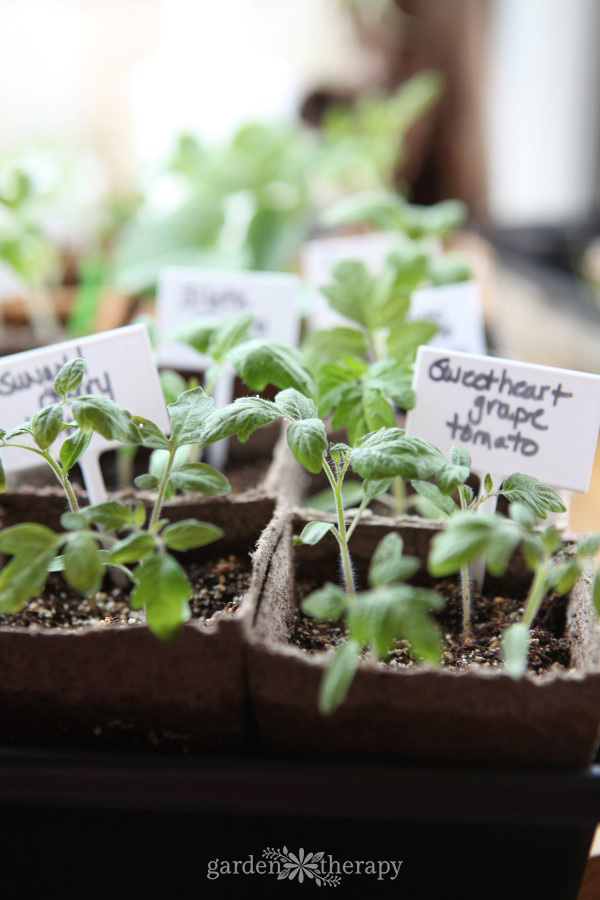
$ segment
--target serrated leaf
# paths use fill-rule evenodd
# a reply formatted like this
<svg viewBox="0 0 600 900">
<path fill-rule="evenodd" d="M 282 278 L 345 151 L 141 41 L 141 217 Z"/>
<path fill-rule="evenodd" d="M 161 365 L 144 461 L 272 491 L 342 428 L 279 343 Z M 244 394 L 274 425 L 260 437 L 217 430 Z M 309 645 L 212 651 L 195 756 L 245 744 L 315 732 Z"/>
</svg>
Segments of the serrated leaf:
<svg viewBox="0 0 600 900">
<path fill-rule="evenodd" d="M 345 698 L 352 682 L 359 663 L 359 655 L 360 649 L 357 643 L 351 640 L 337 647 L 322 678 L 319 694 L 319 711 L 324 715 L 330 715 L 339 707 Z"/>
<path fill-rule="evenodd" d="M 503 633 L 501 641 L 503 658 L 507 674 L 512 678 L 516 680 L 520 679 L 527 669 L 528 659 L 529 639 L 530 637 L 528 627 L 523 623 L 515 623 L 507 628 Z"/>
<path fill-rule="evenodd" d="M 314 591 L 305 598 L 300 605 L 303 613 L 319 620 L 325 620 L 336 621 L 342 618 L 346 610 L 348 601 L 347 596 L 342 588 L 331 583 L 327 583 L 324 587 Z"/>
<path fill-rule="evenodd" d="M 404 324 L 399 328 L 391 332 L 387 341 L 387 355 L 397 360 L 412 361 L 419 346 L 426 344 L 436 335 L 439 329 L 433 322 L 413 320 Z"/>
<path fill-rule="evenodd" d="M 62 443 L 59 452 L 59 457 L 61 464 L 63 473 L 67 473 L 81 457 L 88 447 L 92 437 L 92 431 L 85 432 L 78 428 Z"/>
<path fill-rule="evenodd" d="M 214 411 L 214 400 L 206 394 L 201 387 L 195 387 L 183 393 L 176 402 L 167 407 L 171 423 L 171 432 L 169 445 L 177 447 L 202 442 L 202 432 L 206 419 Z"/>
<path fill-rule="evenodd" d="M 384 394 L 386 398 L 402 409 L 407 410 L 412 408 L 415 404 L 416 396 L 412 386 L 412 371 L 411 367 L 390 359 L 385 359 L 370 365 L 367 374 L 367 382 L 369 387 L 378 389 Z"/>
<path fill-rule="evenodd" d="M 250 390 L 261 391 L 271 384 L 281 389 L 293 388 L 306 396 L 313 396 L 316 388 L 312 376 L 306 367 L 299 351 L 294 348 L 280 342 L 256 338 L 244 342 L 229 352 L 227 357 Z"/>
<path fill-rule="evenodd" d="M 144 474 L 136 477 L 134 480 L 134 484 L 141 490 L 154 490 L 159 487 L 160 482 L 158 478 L 151 474 Z"/>
<path fill-rule="evenodd" d="M 115 564 L 122 564 L 138 562 L 154 552 L 156 545 L 155 536 L 145 533 L 135 533 L 129 535 L 122 540 L 114 544 L 107 553 L 107 562 Z"/>
<path fill-rule="evenodd" d="M 202 444 L 208 444 L 235 434 L 243 444 L 255 430 L 280 418 L 280 412 L 277 406 L 270 401 L 255 397 L 243 397 L 237 399 L 233 403 L 215 411 L 208 416 L 204 423 L 202 434 Z"/>
<path fill-rule="evenodd" d="M 402 555 L 403 549 L 403 542 L 400 536 L 394 533 L 389 533 L 379 543 L 372 558 L 369 570 L 369 582 L 372 587 L 392 584 L 396 582 L 408 581 L 420 568 L 420 562 L 416 557 Z"/>
<path fill-rule="evenodd" d="M 300 535 L 294 537 L 294 544 L 316 545 L 325 535 L 333 529 L 333 525 L 329 523 L 316 521 L 312 521 L 305 525 Z"/>
<path fill-rule="evenodd" d="M 469 467 L 465 465 L 455 465 L 451 463 L 445 463 L 438 468 L 436 475 L 437 484 L 442 494 L 449 495 L 453 493 L 459 486 L 464 484 L 470 473 Z"/>
<path fill-rule="evenodd" d="M 43 525 L 34 523 L 23 523 L 8 527 L 0 531 L 0 552 L 15 555 L 27 555 L 34 556 L 57 547 L 59 543 L 59 538 L 55 532 Z"/>
<path fill-rule="evenodd" d="M 83 533 L 76 533 L 68 539 L 63 556 L 65 578 L 73 589 L 85 595 L 93 595 L 99 588 L 102 580 L 103 566 L 96 540 L 91 535 Z"/>
<path fill-rule="evenodd" d="M 188 463 L 173 471 L 170 477 L 170 483 L 173 488 L 190 492 L 199 493 L 209 496 L 223 496 L 229 494 L 232 489 L 230 482 L 222 473 L 205 463 Z"/>
<path fill-rule="evenodd" d="M 85 432 L 96 432 L 108 440 L 115 440 L 125 443 L 136 443 L 139 436 L 130 413 L 113 401 L 108 398 L 95 395 L 85 395 L 75 399 L 72 404 L 73 416 L 80 429 Z"/>
<path fill-rule="evenodd" d="M 140 441 L 142 445 L 151 449 L 163 450 L 169 450 L 171 445 L 169 440 L 155 423 L 143 417 L 137 416 L 133 416 L 133 421 L 137 428 L 140 436 Z"/>
<path fill-rule="evenodd" d="M 366 326 L 370 325 L 373 309 L 374 280 L 364 263 L 352 260 L 336 263 L 332 272 L 333 282 L 321 287 L 321 291 L 327 298 L 331 307 L 345 317 Z"/>
<path fill-rule="evenodd" d="M 178 551 L 184 551 L 207 545 L 223 537 L 223 530 L 209 523 L 197 521 L 194 518 L 177 522 L 167 526 L 161 534 L 161 537 L 169 548 Z"/>
<path fill-rule="evenodd" d="M 56 376 L 53 382 L 53 389 L 56 394 L 64 398 L 70 392 L 78 388 L 87 369 L 87 364 L 83 358 L 76 358 L 69 361 L 64 365 Z"/>
<path fill-rule="evenodd" d="M 450 447 L 449 458 L 451 463 L 457 466 L 467 467 L 470 471 L 472 463 L 471 457 L 468 451 L 462 446 L 454 444 Z"/>
<path fill-rule="evenodd" d="M 290 388 L 278 393 L 275 397 L 274 401 L 282 415 L 293 420 L 300 420 L 314 418 L 318 417 L 318 412 L 317 408 L 312 400 L 306 397 L 293 388 Z"/>
<path fill-rule="evenodd" d="M 316 474 L 321 470 L 328 443 L 324 425 L 320 419 L 311 418 L 291 423 L 287 431 L 287 441 L 291 451 L 296 459 L 311 473 Z"/>
<path fill-rule="evenodd" d="M 58 403 L 42 408 L 33 418 L 31 424 L 32 432 L 35 440 L 40 449 L 46 449 L 51 446 L 60 433 L 63 422 L 63 409 Z"/>
<path fill-rule="evenodd" d="M 528 506 L 538 518 L 546 519 L 548 511 L 555 512 L 565 512 L 566 508 L 558 494 L 550 488 L 543 485 L 534 477 L 519 473 L 515 473 L 507 478 L 503 483 L 500 493 L 506 497 L 509 502 L 521 502 Z"/>
<path fill-rule="evenodd" d="M 438 449 L 428 442 L 405 434 L 401 428 L 384 428 L 368 436 L 352 451 L 351 462 L 353 470 L 366 479 L 375 480 L 401 475 L 405 480 L 424 479 L 434 474 L 442 466 L 447 464 Z"/>
<path fill-rule="evenodd" d="M 189 600 L 193 594 L 193 590 L 182 568 L 174 558 L 166 554 L 159 553 L 145 559 L 135 570 L 134 575 L 136 586 L 131 595 L 130 604 L 133 609 L 146 608 L 146 624 L 152 632 L 164 641 L 172 639 L 183 623 L 190 618 Z"/>
<path fill-rule="evenodd" d="M 457 510 L 457 505 L 451 497 L 444 495 L 436 485 L 426 481 L 415 480 L 410 483 L 419 495 L 423 497 L 432 504 L 446 517 L 453 515 Z"/>
</svg>

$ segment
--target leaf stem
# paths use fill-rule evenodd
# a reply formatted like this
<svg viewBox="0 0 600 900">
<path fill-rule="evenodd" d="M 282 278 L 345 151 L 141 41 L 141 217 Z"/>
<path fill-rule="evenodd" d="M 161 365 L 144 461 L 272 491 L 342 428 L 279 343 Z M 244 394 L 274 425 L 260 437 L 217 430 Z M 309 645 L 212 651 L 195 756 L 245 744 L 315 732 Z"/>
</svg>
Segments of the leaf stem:
<svg viewBox="0 0 600 900">
<path fill-rule="evenodd" d="M 343 479 L 349 464 L 349 460 L 347 460 L 341 470 L 337 479 L 335 477 L 328 462 L 324 458 L 323 466 L 335 496 L 338 524 L 340 550 L 345 583 L 347 592 L 349 599 L 353 600 L 355 596 L 355 589 L 352 571 L 352 565 L 348 547 L 348 537 L 346 531 L 342 494 L 342 489 Z"/>
<path fill-rule="evenodd" d="M 159 489 L 152 513 L 148 530 L 150 531 L 155 530 L 157 525 L 165 498 L 166 492 L 177 447 L 174 444 L 170 449 L 167 462 L 160 484 Z"/>
<path fill-rule="evenodd" d="M 470 576 L 469 565 L 466 563 L 461 566 L 460 575 L 462 602 L 463 636 L 463 641 L 467 642 L 472 640 L 471 621 L 471 606 L 470 583 Z M 458 490 L 460 501 L 462 511 L 467 511 L 468 506 L 463 486 L 459 485 Z"/>
<path fill-rule="evenodd" d="M 71 511 L 75 512 L 79 510 L 79 505 L 71 484 L 67 473 L 64 473 L 60 466 L 53 457 L 48 449 L 40 453 L 51 467 L 56 477 L 63 488 L 67 497 Z"/>
<path fill-rule="evenodd" d="M 523 619 L 524 624 L 530 627 L 540 607 L 545 595 L 545 587 L 547 572 L 545 567 L 541 566 L 536 572 L 527 597 Z"/>
</svg>

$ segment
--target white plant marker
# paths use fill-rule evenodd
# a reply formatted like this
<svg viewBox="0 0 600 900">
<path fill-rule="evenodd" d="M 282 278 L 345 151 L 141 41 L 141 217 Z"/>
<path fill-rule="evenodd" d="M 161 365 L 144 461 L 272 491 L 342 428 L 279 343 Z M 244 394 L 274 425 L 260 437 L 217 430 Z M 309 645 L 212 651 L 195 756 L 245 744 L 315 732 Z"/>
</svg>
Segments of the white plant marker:
<svg viewBox="0 0 600 900">
<path fill-rule="evenodd" d="M 479 286 L 476 282 L 468 281 L 448 285 L 428 287 L 416 290 L 411 297 L 409 318 L 434 322 L 439 327 L 439 331 L 427 344 L 431 347 L 441 347 L 468 353 L 481 354 L 486 352 L 486 347 L 483 316 Z"/>
<path fill-rule="evenodd" d="M 537 477 L 543 484 L 570 491 L 585 492 L 589 487 L 600 422 L 600 375 L 421 346 L 418 350 L 413 383 L 417 398 L 415 408 L 407 414 L 406 432 L 433 442 L 446 456 L 453 444 L 461 445 L 471 454 L 474 471 L 482 481 L 487 472 L 492 473 L 496 489 L 508 475 L 517 472 Z M 489 502 L 486 510 L 493 510 Z"/>
<path fill-rule="evenodd" d="M 146 328 L 142 325 L 132 325 L 83 338 L 66 341 L 51 346 L 0 358 L 0 424 L 6 431 L 32 417 L 40 408 L 57 401 L 51 383 L 60 369 L 69 359 L 81 357 L 87 361 L 87 371 L 76 394 L 97 394 L 113 400 L 133 413 L 152 420 L 163 430 L 168 431 L 170 425 Z M 104 451 L 121 445 L 94 434 L 89 446 L 79 463 L 92 504 L 106 500 L 106 490 L 100 469 L 99 458 Z M 35 467 L 37 456 L 24 450 L 7 448 L 1 455 L 7 475 Z M 18 442 L 27 443 L 24 435 Z"/>
</svg>

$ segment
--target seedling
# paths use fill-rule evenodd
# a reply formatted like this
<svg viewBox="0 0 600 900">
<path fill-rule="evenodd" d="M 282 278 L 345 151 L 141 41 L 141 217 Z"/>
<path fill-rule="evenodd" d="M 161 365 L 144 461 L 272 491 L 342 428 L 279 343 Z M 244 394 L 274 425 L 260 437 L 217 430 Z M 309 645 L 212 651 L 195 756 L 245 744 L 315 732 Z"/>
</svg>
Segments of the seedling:
<svg viewBox="0 0 600 900">
<path fill-rule="evenodd" d="M 219 527 L 192 519 L 170 524 L 160 516 L 168 488 L 190 490 L 210 495 L 225 495 L 232 489 L 225 476 L 204 463 L 189 463 L 174 471 L 172 466 L 178 449 L 201 441 L 203 425 L 215 405 L 200 387 L 189 390 L 168 406 L 171 428 L 169 437 L 150 421 L 133 415 L 110 399 L 94 395 L 70 396 L 78 390 L 87 366 L 83 359 L 70 360 L 60 371 L 52 384 L 59 399 L 11 432 L 2 432 L 1 448 L 27 450 L 46 460 L 67 496 L 70 509 L 60 520 L 66 531 L 59 534 L 40 524 L 19 524 L 0 531 L 0 551 L 13 556 L 0 574 L 0 614 L 19 612 L 43 587 L 49 572 L 62 571 L 71 588 L 93 599 L 109 566 L 124 572 L 135 585 L 129 600 L 133 609 L 145 608 L 147 626 L 162 639 L 169 639 L 190 616 L 188 602 L 193 592 L 184 570 L 169 551 L 185 551 L 212 543 L 223 535 Z M 94 432 L 107 439 L 166 451 L 167 460 L 160 478 L 149 474 L 136 478 L 136 486 L 157 491 L 150 517 L 141 503 L 128 504 L 113 500 L 80 509 L 68 475 L 89 444 Z M 61 445 L 57 455 L 51 450 L 59 435 L 71 427 L 73 431 Z M 65 413 L 70 406 L 73 422 L 65 422 Z M 2 471 L 2 489 L 7 485 Z"/>
<path fill-rule="evenodd" d="M 399 640 L 407 641 L 414 658 L 438 664 L 441 656 L 441 640 L 439 630 L 431 613 L 441 608 L 442 600 L 435 591 L 413 586 L 406 583 L 419 569 L 420 563 L 417 558 L 403 555 L 403 541 L 397 534 L 389 533 L 379 544 L 372 558 L 369 570 L 369 590 L 350 595 L 336 585 L 329 583 L 308 595 L 301 604 L 302 612 L 319 620 L 345 621 L 349 639 L 335 649 L 322 680 L 318 707 L 322 714 L 331 714 L 339 707 L 347 695 L 362 654 L 368 649 L 376 660 L 385 659 L 388 653 Z"/>
</svg>

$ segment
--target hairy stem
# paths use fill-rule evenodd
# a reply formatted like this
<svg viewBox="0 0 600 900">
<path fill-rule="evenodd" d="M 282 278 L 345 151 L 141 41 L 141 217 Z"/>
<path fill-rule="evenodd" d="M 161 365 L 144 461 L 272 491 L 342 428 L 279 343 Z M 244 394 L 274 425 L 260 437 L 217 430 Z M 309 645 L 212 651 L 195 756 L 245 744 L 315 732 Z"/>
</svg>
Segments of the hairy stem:
<svg viewBox="0 0 600 900">
<path fill-rule="evenodd" d="M 470 582 L 470 573 L 468 564 L 466 563 L 461 566 L 460 573 L 462 604 L 463 632 L 463 641 L 469 641 L 472 639 L 471 624 L 471 605 Z M 463 511 L 467 510 L 468 506 L 463 486 L 459 485 L 458 489 L 461 507 Z"/>
<path fill-rule="evenodd" d="M 156 528 L 164 502 L 169 479 L 176 451 L 176 447 L 172 446 L 169 453 L 169 457 L 161 480 L 157 496 L 149 525 L 149 530 L 154 530 Z"/>
<path fill-rule="evenodd" d="M 57 479 L 63 488 L 67 497 L 71 511 L 76 512 L 79 508 L 78 502 L 74 492 L 67 473 L 63 473 L 62 469 L 53 457 L 49 450 L 45 450 L 41 454 L 51 467 Z"/>
<path fill-rule="evenodd" d="M 342 494 L 342 486 L 344 476 L 348 467 L 348 462 L 345 463 L 336 479 L 327 461 L 324 459 L 323 466 L 333 491 L 336 503 L 340 550 L 346 591 L 350 599 L 354 599 L 355 595 L 355 590 L 352 569 L 352 565 L 348 547 L 348 537 L 346 531 Z"/>
</svg>

